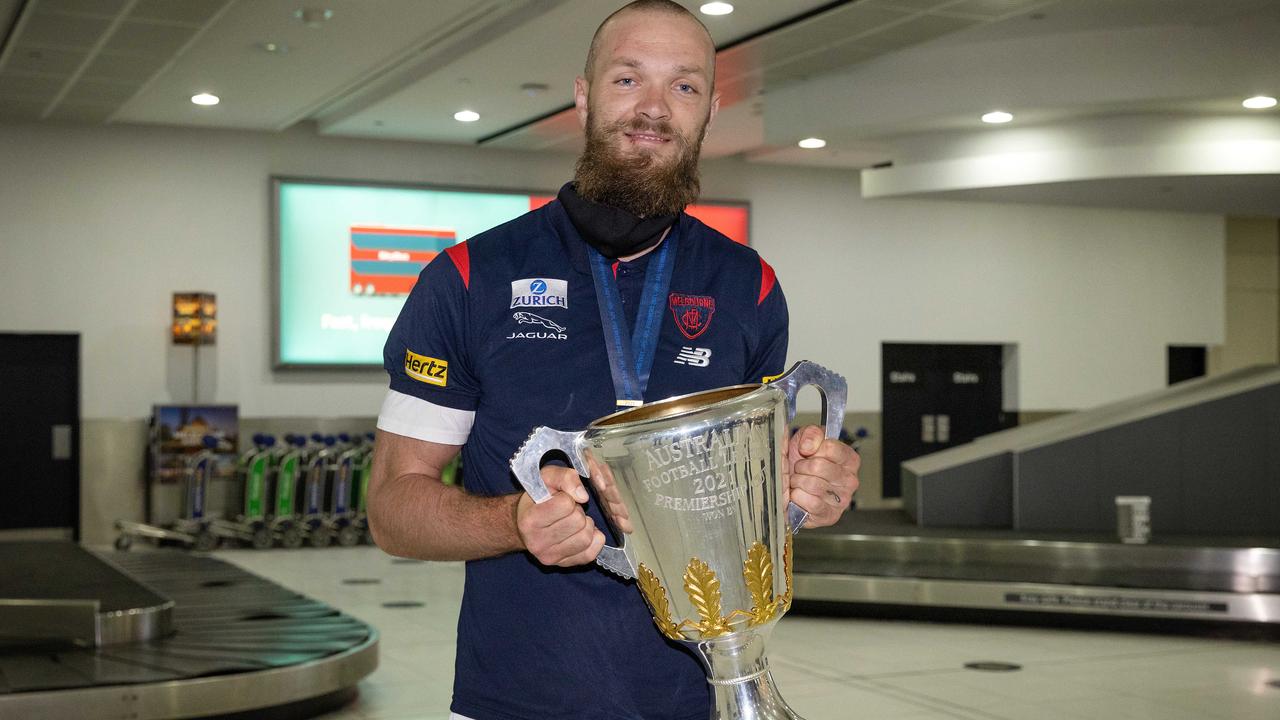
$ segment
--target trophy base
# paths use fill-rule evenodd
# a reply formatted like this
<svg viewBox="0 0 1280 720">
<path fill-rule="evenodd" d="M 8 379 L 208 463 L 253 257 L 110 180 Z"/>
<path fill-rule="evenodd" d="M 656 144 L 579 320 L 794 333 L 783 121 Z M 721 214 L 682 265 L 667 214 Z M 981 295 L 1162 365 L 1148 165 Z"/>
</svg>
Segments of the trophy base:
<svg viewBox="0 0 1280 720">
<path fill-rule="evenodd" d="M 697 642 L 696 647 L 708 673 L 707 680 L 713 692 L 710 720 L 803 720 L 782 698 L 771 675 L 765 654 L 765 643 L 776 621 L 747 631 Z"/>
<path fill-rule="evenodd" d="M 732 680 L 708 679 L 713 691 L 711 720 L 803 720 L 803 718 L 790 708 L 780 695 L 769 670 L 765 669 L 758 674 Z"/>
</svg>

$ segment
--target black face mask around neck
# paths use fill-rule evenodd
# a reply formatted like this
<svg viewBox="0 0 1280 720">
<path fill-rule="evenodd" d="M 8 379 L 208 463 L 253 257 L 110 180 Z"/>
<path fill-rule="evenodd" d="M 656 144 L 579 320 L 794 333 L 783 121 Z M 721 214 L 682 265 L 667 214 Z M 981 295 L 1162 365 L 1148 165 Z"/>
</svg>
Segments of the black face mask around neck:
<svg viewBox="0 0 1280 720">
<path fill-rule="evenodd" d="M 585 241 L 607 258 L 611 260 L 641 252 L 658 244 L 667 229 L 676 223 L 678 214 L 641 218 L 618 208 L 594 202 L 580 196 L 571 182 L 562 187 L 557 196 L 573 224 Z"/>
</svg>

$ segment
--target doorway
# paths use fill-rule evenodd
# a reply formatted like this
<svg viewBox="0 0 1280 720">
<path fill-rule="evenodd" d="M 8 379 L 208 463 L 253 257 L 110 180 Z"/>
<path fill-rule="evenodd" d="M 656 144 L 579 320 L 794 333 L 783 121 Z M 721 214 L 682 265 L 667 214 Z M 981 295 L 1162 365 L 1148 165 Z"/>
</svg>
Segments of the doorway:
<svg viewBox="0 0 1280 720">
<path fill-rule="evenodd" d="M 1012 390 L 1016 388 L 1016 344 L 952 344 L 882 343 L 882 431 L 883 457 L 882 497 L 901 498 L 901 463 L 910 459 L 972 441 L 978 437 L 1018 425 L 1018 416 Z"/>
<path fill-rule="evenodd" d="M 79 336 L 74 334 L 26 334 L 0 333 L 0 428 L 4 428 L 5 438 L 0 444 L 0 466 L 5 469 L 0 487 L 0 530 L 70 529 L 74 540 L 80 540 L 80 484 Z"/>
</svg>

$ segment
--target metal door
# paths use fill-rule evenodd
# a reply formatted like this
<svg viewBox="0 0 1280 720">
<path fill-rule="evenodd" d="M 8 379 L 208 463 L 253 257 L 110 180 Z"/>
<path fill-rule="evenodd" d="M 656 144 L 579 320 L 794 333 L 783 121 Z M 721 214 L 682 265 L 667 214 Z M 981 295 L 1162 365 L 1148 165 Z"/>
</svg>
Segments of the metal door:
<svg viewBox="0 0 1280 720">
<path fill-rule="evenodd" d="M 0 530 L 39 528 L 71 528 L 74 539 L 79 539 L 79 505 L 80 483 L 79 454 L 79 336 L 59 334 L 0 334 L 0 457 Z"/>
</svg>

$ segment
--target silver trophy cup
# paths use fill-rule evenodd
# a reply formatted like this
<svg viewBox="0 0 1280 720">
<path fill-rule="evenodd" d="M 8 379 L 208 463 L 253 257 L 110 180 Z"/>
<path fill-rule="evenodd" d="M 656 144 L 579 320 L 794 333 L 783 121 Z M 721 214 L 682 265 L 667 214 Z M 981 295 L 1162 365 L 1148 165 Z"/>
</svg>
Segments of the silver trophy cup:
<svg viewBox="0 0 1280 720">
<path fill-rule="evenodd" d="M 536 503 L 552 496 L 540 475 L 542 456 L 555 449 L 566 453 L 576 470 L 588 480 L 622 546 L 604 546 L 596 563 L 625 578 L 635 578 L 660 633 L 696 649 L 713 690 L 712 720 L 801 720 L 780 696 L 768 668 L 764 647 L 775 624 L 792 602 L 792 535 L 804 522 L 807 514 L 793 503 L 784 507 L 783 446 L 800 386 L 813 384 L 821 392 L 826 436 L 838 437 L 847 400 L 845 378 L 804 360 L 773 382 L 728 387 L 660 401 L 601 418 L 579 433 L 538 427 L 511 460 L 514 473 Z"/>
</svg>

